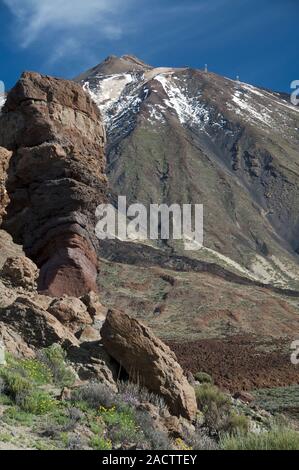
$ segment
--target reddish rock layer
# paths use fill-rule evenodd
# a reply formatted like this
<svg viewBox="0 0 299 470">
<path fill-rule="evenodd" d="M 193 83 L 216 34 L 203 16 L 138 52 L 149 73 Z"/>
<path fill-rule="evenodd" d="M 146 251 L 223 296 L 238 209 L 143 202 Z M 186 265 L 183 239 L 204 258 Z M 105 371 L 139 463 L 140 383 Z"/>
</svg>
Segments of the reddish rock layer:
<svg viewBox="0 0 299 470">
<path fill-rule="evenodd" d="M 7 195 L 6 186 L 7 174 L 7 170 L 9 166 L 9 162 L 11 157 L 11 152 L 1 147 L 0 148 L 0 226 L 2 222 L 2 220 L 6 212 L 6 208 L 9 202 L 8 193 Z"/>
<path fill-rule="evenodd" d="M 79 296 L 96 289 L 97 265 L 97 241 L 94 235 L 95 217 L 96 206 L 105 200 L 107 181 L 104 173 L 105 163 L 104 153 L 105 135 L 100 114 L 96 106 L 78 85 L 70 81 L 60 80 L 30 72 L 23 74 L 20 80 L 9 94 L 0 119 L 0 145 L 13 151 L 9 166 L 6 186 L 10 201 L 3 227 L 12 234 L 16 242 L 22 244 L 27 255 L 34 260 L 40 269 L 39 290 L 45 291 L 54 296 L 68 295 Z"/>
</svg>

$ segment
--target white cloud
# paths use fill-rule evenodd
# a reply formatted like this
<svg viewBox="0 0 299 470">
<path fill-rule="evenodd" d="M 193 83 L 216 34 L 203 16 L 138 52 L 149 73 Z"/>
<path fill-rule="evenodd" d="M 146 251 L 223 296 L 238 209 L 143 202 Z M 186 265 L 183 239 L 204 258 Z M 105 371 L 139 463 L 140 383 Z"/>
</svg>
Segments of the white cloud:
<svg viewBox="0 0 299 470">
<path fill-rule="evenodd" d="M 122 33 L 122 26 L 126 8 L 132 4 L 135 0 L 3 0 L 17 20 L 18 26 L 20 45 L 25 48 L 29 46 L 43 35 L 55 32 L 62 32 L 65 38 L 67 36 L 68 41 L 73 40 L 88 28 L 98 31 L 98 36 L 110 39 L 117 39 L 121 37 Z"/>
</svg>

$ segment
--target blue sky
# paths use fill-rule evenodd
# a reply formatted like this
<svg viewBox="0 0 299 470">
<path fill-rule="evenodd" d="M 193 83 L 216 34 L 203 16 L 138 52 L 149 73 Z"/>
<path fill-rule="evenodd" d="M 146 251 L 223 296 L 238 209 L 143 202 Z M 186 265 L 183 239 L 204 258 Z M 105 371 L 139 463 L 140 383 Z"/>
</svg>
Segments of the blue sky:
<svg viewBox="0 0 299 470">
<path fill-rule="evenodd" d="M 33 70 L 58 76 L 71 78 L 102 61 L 108 55 L 134 54 L 152 65 L 203 67 L 208 62 L 209 69 L 217 73 L 234 78 L 239 75 L 243 81 L 278 90 L 289 91 L 290 82 L 299 78 L 299 4 L 298 0 L 73 0 L 0 0 L 0 78 L 8 88 L 14 84 L 23 70 Z"/>
</svg>

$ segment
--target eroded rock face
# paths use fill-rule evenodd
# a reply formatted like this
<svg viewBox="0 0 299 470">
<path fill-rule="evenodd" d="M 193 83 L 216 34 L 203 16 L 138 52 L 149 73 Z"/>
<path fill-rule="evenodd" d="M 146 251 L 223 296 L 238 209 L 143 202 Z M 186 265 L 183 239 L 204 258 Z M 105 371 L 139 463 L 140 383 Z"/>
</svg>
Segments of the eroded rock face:
<svg viewBox="0 0 299 470">
<path fill-rule="evenodd" d="M 9 306 L 5 308 L 0 308 L 0 330 L 2 330 L 2 324 L 3 324 L 22 338 L 28 346 L 35 348 L 41 348 L 50 346 L 54 343 L 58 343 L 67 348 L 71 346 L 77 346 L 78 342 L 68 329 L 63 326 L 55 317 L 43 309 L 26 297 L 19 297 Z"/>
<path fill-rule="evenodd" d="M 9 257 L 20 257 L 25 256 L 24 252 L 21 246 L 14 243 L 12 238 L 10 234 L 9 234 L 5 231 L 0 229 L 0 269 L 1 269 Z"/>
<path fill-rule="evenodd" d="M 99 111 L 80 86 L 70 81 L 60 80 L 35 73 L 24 73 L 19 81 L 9 94 L 0 118 L 0 144 L 13 152 L 9 165 L 6 187 L 10 201 L 4 223 L 4 228 L 13 235 L 15 241 L 23 245 L 27 256 L 34 260 L 40 269 L 39 290 L 57 297 L 64 295 L 78 297 L 96 289 L 97 263 L 97 241 L 94 235 L 95 219 L 95 210 L 97 205 L 105 201 L 106 187 L 104 148 L 105 134 Z"/>
<path fill-rule="evenodd" d="M 36 283 L 39 273 L 37 266 L 28 258 L 24 256 L 14 257 L 7 258 L 1 271 L 0 272 L 1 277 L 5 281 L 16 287 L 21 287 L 29 289 L 27 290 L 32 290 L 36 288 Z"/>
<path fill-rule="evenodd" d="M 197 407 L 194 389 L 190 385 L 175 357 L 174 353 L 145 326 L 122 312 L 114 310 L 110 310 L 101 332 L 103 345 L 107 351 L 127 372 L 131 379 L 146 387 L 151 391 L 163 397 L 168 406 L 171 413 L 178 416 L 182 416 L 191 420 L 196 416 Z"/>
<path fill-rule="evenodd" d="M 6 189 L 7 170 L 8 170 L 10 158 L 11 158 L 12 152 L 9 151 L 1 147 L 0 148 L 0 225 L 1 225 L 3 217 L 4 216 L 6 212 L 6 208 L 9 202 L 9 198 Z"/>
<path fill-rule="evenodd" d="M 60 299 L 54 300 L 48 308 L 48 312 L 52 314 L 56 318 L 64 325 L 68 327 L 73 333 L 75 333 L 83 329 L 87 325 L 92 325 L 93 321 L 87 310 L 86 306 L 77 298 L 66 297 Z"/>
</svg>

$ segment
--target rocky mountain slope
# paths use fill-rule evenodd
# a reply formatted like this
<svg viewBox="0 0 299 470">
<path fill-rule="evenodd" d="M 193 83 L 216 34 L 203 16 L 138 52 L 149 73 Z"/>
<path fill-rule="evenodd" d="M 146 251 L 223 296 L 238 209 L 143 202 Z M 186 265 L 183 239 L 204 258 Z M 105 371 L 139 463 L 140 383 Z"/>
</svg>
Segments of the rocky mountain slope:
<svg viewBox="0 0 299 470">
<path fill-rule="evenodd" d="M 133 57 L 127 56 L 119 58 L 112 56 L 96 67 L 79 76 L 77 80 L 91 96 L 102 112 L 107 130 L 107 171 L 113 200 L 119 195 L 126 195 L 129 202 L 151 203 L 204 204 L 204 249 L 187 255 L 220 264 L 244 275 L 269 284 L 298 287 L 298 220 L 299 190 L 298 173 L 299 109 L 289 103 L 286 96 L 257 88 L 210 73 L 192 69 L 154 68 Z M 161 247 L 182 254 L 182 245 L 173 242 Z"/>
</svg>

